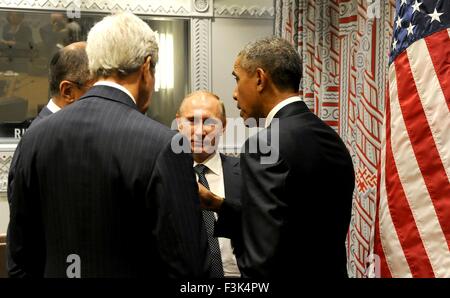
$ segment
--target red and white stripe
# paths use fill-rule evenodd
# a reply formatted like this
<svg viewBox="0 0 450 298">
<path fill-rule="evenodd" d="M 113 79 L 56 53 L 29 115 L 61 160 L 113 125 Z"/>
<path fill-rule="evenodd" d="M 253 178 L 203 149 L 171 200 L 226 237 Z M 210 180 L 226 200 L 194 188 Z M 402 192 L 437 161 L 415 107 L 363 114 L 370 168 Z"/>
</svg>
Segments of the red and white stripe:
<svg viewBox="0 0 450 298">
<path fill-rule="evenodd" d="M 395 59 L 389 70 L 389 92 L 385 116 L 385 141 L 382 148 L 379 178 L 379 196 L 376 227 L 375 252 L 381 257 L 382 277 L 450 277 L 450 88 L 450 30 L 444 30 L 417 41 Z"/>
</svg>

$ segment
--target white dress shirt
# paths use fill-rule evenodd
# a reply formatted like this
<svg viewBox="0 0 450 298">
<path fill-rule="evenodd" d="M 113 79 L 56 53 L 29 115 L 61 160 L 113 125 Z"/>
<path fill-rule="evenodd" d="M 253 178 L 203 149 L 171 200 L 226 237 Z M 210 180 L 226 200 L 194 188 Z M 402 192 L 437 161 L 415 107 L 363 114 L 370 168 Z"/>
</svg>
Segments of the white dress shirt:
<svg viewBox="0 0 450 298">
<path fill-rule="evenodd" d="M 136 101 L 132 94 L 130 93 L 128 89 L 127 89 L 121 85 L 117 83 L 109 81 L 107 81 L 101 80 L 103 81 L 98 81 L 93 85 L 96 86 L 100 85 L 112 87 L 120 90 L 126 93 L 133 101 L 136 105 Z"/>
<path fill-rule="evenodd" d="M 55 113 L 62 109 L 61 108 L 55 104 L 52 98 L 51 97 L 47 105 L 45 106 L 53 113 Z"/>
<path fill-rule="evenodd" d="M 225 195 L 224 179 L 223 174 L 222 161 L 218 152 L 216 152 L 206 160 L 202 163 L 209 169 L 206 170 L 205 177 L 207 179 L 210 191 L 219 196 L 223 198 Z M 223 265 L 224 275 L 226 277 L 241 277 L 240 272 L 238 268 L 236 259 L 233 250 L 230 239 L 218 237 L 219 244 L 221 252 L 221 256 Z M 194 168 L 198 163 L 194 161 Z M 218 216 L 217 213 L 214 213 L 217 220 Z M 199 177 L 196 174 L 197 182 Z"/>
<path fill-rule="evenodd" d="M 275 106 L 269 113 L 266 118 L 265 124 L 265 128 L 267 128 L 270 124 L 272 122 L 273 118 L 277 112 L 287 105 L 292 103 L 295 102 L 301 101 L 301 98 L 298 96 L 293 96 L 282 101 Z"/>
</svg>

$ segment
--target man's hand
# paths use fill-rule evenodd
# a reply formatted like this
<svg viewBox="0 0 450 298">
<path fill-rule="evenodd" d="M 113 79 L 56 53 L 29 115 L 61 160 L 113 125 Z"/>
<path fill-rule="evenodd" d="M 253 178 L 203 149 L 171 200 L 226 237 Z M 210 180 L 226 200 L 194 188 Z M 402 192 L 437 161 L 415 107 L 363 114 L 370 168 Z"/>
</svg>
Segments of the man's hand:
<svg viewBox="0 0 450 298">
<path fill-rule="evenodd" d="M 205 187 L 202 184 L 198 183 L 199 191 L 200 205 L 202 209 L 218 212 L 219 212 L 220 209 L 224 199 L 216 195 L 210 191 Z"/>
</svg>

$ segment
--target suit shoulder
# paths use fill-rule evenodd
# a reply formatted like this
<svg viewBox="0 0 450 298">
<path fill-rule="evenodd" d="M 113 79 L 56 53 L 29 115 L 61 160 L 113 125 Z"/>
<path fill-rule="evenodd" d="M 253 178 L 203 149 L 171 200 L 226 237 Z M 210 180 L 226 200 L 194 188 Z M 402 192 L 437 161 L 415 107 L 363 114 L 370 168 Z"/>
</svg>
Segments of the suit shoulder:
<svg viewBox="0 0 450 298">
<path fill-rule="evenodd" d="M 223 153 L 220 153 L 220 154 L 222 161 L 222 162 L 229 163 L 234 166 L 235 165 L 237 165 L 238 166 L 240 162 L 240 158 L 238 157 L 227 155 Z"/>
</svg>

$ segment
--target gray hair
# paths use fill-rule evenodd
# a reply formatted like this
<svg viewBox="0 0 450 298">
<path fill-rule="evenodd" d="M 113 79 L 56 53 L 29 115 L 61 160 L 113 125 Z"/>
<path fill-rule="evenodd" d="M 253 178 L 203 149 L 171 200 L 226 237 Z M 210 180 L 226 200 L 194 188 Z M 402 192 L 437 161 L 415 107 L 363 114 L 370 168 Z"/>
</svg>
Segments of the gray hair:
<svg viewBox="0 0 450 298">
<path fill-rule="evenodd" d="M 258 67 L 263 69 L 268 72 L 274 84 L 282 90 L 292 90 L 296 92 L 298 91 L 302 74 L 302 64 L 298 52 L 284 39 L 276 37 L 267 37 L 250 43 L 245 46 L 237 56 L 241 58 L 240 65 L 243 69 L 249 73 L 253 74 Z"/>
<path fill-rule="evenodd" d="M 89 59 L 89 71 L 95 76 L 109 76 L 115 73 L 119 74 L 126 75 L 138 70 L 148 56 L 151 56 L 151 67 L 153 72 L 158 60 L 158 45 L 156 40 L 155 33 L 143 20 L 131 13 L 125 12 L 105 17 L 105 18 L 93 26 L 88 35 L 86 51 Z"/>
</svg>

